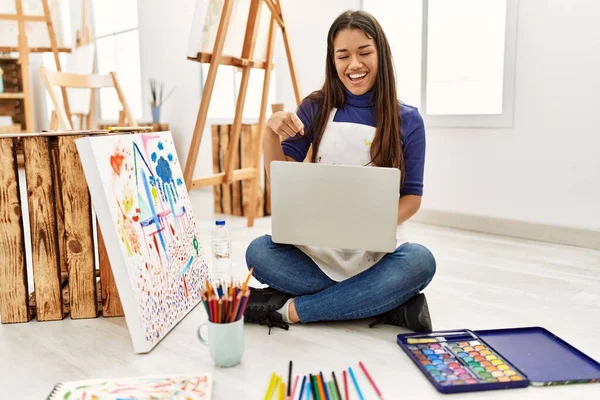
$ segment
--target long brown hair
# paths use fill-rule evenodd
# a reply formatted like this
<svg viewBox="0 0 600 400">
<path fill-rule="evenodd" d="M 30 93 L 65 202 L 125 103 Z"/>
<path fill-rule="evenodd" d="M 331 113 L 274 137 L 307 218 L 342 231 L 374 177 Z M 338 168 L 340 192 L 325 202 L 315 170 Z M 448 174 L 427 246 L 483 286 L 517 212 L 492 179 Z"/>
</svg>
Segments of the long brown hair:
<svg viewBox="0 0 600 400">
<path fill-rule="evenodd" d="M 362 11 L 346 11 L 337 17 L 329 29 L 327 41 L 326 74 L 324 85 L 321 89 L 310 94 L 307 98 L 319 103 L 318 114 L 309 127 L 314 136 L 313 143 L 312 163 L 316 162 L 319 146 L 330 114 L 333 108 L 343 107 L 345 97 L 344 86 L 337 73 L 334 60 L 334 39 L 342 29 L 359 29 L 376 42 L 378 66 L 374 89 L 376 100 L 376 133 L 370 149 L 371 164 L 381 167 L 389 167 L 398 168 L 404 172 L 404 159 L 401 144 L 400 120 L 399 103 L 396 92 L 396 83 L 391 52 L 388 41 L 378 21 L 369 13 Z"/>
</svg>

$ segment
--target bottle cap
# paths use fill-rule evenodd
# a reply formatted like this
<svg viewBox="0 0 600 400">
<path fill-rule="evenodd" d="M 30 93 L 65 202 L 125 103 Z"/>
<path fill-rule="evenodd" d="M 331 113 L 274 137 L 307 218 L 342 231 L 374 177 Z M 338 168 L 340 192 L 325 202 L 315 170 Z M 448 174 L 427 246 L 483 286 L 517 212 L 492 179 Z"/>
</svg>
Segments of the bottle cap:
<svg viewBox="0 0 600 400">
<path fill-rule="evenodd" d="M 217 220 L 216 223 L 217 226 L 223 226 L 225 225 L 225 221 L 223 220 Z"/>
</svg>

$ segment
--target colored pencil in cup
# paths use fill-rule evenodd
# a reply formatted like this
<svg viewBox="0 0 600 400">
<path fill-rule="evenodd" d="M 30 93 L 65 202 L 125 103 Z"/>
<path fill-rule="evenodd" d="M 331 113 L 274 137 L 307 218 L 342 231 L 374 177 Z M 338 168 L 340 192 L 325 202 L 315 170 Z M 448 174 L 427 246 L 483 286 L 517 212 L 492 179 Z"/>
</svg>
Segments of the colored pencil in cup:
<svg viewBox="0 0 600 400">
<path fill-rule="evenodd" d="M 245 291 L 247 289 L 249 281 L 251 277 L 253 272 L 253 268 L 250 268 L 249 272 L 244 283 L 242 287 L 242 291 Z"/>
<path fill-rule="evenodd" d="M 361 390 L 355 375 L 351 367 L 349 367 L 348 370 L 357 392 L 360 400 L 364 400 L 364 397 Z"/>
<path fill-rule="evenodd" d="M 242 298 L 242 301 L 238 310 L 237 317 L 236 315 L 236 320 L 238 320 L 242 318 L 244 314 L 246 307 L 248 303 L 250 294 L 250 290 L 246 290 Z"/>
<path fill-rule="evenodd" d="M 369 373 L 362 361 L 359 361 L 359 365 L 360 367 L 363 371 L 372 386 L 381 400 L 383 400 L 383 396 L 380 390 Z"/>
<path fill-rule="evenodd" d="M 242 300 L 242 292 L 240 291 L 236 296 L 234 299 L 233 311 L 230 317 L 230 322 L 232 322 L 236 321 L 239 308 L 240 305 Z"/>
</svg>

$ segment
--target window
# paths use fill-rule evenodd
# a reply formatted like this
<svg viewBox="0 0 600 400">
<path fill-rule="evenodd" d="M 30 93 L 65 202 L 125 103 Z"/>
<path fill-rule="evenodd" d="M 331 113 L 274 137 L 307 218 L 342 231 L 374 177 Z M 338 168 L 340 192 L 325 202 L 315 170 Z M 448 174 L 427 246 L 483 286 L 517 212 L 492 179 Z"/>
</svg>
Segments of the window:
<svg viewBox="0 0 600 400">
<path fill-rule="evenodd" d="M 93 17 L 96 42 L 96 50 L 99 74 L 106 74 L 115 71 L 128 103 L 136 119 L 142 119 L 142 97 L 138 19 L 138 7 L 137 0 L 104 0 L 100 1 L 93 1 Z M 118 120 L 118 113 L 121 108 L 115 89 L 100 89 L 100 118 L 105 121 Z"/>
<path fill-rule="evenodd" d="M 401 0 L 394 2 L 382 0 L 363 0 L 363 8 L 378 19 L 387 35 L 394 56 L 399 97 L 405 103 L 418 106 L 428 126 L 465 127 L 500 127 L 512 125 L 515 56 L 516 50 L 517 0 L 490 0 L 483 2 L 479 0 Z"/>
</svg>

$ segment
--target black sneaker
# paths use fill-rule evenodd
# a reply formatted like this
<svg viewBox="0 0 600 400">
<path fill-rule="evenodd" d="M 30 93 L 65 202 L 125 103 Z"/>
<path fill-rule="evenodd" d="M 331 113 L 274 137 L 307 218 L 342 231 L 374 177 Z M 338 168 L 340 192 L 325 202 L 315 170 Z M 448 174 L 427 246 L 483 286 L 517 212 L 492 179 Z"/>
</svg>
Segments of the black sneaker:
<svg viewBox="0 0 600 400">
<path fill-rule="evenodd" d="M 377 317 L 377 320 L 370 324 L 369 327 L 372 327 L 381 323 L 403 327 L 405 327 L 416 332 L 432 332 L 432 327 L 431 318 L 429 313 L 427 301 L 424 294 L 420 293 L 399 306 Z"/>
<path fill-rule="evenodd" d="M 245 323 L 256 323 L 269 326 L 269 335 L 273 326 L 288 330 L 290 326 L 283 321 L 281 314 L 275 311 L 282 307 L 292 296 L 286 294 L 268 287 L 262 289 L 250 288 L 251 292 L 250 297 L 244 315 Z"/>
</svg>

